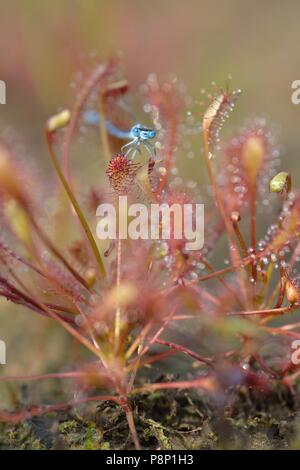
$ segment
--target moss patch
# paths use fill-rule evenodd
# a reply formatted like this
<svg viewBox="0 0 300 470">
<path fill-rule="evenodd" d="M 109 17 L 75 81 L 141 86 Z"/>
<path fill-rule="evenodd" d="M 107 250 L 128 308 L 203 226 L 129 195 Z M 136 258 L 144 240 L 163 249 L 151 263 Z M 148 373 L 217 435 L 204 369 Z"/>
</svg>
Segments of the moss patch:
<svg viewBox="0 0 300 470">
<path fill-rule="evenodd" d="M 267 396 L 256 395 L 245 389 L 241 389 L 233 395 L 227 398 L 227 404 L 210 401 L 196 392 L 174 391 L 164 391 L 136 397 L 132 403 L 137 430 L 143 448 L 150 449 L 242 449 L 300 449 L 300 416 L 298 399 L 280 388 Z M 110 402 L 103 402 L 96 407 L 86 408 L 83 415 L 74 410 L 67 413 L 60 412 L 30 419 L 16 425 L 0 424 L 0 449 L 84 449 L 88 450 L 133 449 L 133 444 L 129 434 L 125 415 L 120 407 Z"/>
</svg>

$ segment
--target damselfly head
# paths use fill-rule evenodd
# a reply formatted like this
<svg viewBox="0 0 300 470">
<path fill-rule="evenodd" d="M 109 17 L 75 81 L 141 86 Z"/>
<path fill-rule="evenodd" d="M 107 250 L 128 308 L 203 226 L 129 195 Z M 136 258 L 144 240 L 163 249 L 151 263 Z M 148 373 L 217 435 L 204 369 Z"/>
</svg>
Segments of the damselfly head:
<svg viewBox="0 0 300 470">
<path fill-rule="evenodd" d="M 137 124 L 133 126 L 131 130 L 131 133 L 134 138 L 137 138 L 143 140 L 147 140 L 152 139 L 156 137 L 156 131 L 145 127 L 140 124 Z"/>
</svg>

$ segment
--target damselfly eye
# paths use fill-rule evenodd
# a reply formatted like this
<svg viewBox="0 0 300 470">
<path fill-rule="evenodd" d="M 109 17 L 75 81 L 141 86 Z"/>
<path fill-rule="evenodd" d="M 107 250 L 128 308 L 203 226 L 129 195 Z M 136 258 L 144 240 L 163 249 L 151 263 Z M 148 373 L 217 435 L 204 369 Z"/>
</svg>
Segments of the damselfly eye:
<svg viewBox="0 0 300 470">
<path fill-rule="evenodd" d="M 150 130 L 148 134 L 151 139 L 156 137 L 156 131 L 154 130 Z"/>
<path fill-rule="evenodd" d="M 140 125 L 138 124 L 134 126 L 133 125 L 131 132 L 134 137 L 139 137 L 140 133 Z"/>
</svg>

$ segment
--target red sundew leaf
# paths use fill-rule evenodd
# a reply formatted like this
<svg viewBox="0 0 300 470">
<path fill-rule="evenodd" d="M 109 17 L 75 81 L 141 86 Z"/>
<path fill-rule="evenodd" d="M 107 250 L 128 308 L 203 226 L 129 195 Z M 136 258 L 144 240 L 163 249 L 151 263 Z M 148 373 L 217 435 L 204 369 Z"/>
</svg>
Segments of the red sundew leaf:
<svg viewBox="0 0 300 470">
<path fill-rule="evenodd" d="M 277 255 L 283 247 L 293 243 L 295 241 L 299 240 L 300 234 L 300 192 L 294 192 L 289 194 L 288 199 L 284 205 L 281 213 L 276 224 L 274 224 L 269 228 L 265 239 L 260 242 L 261 250 L 260 257 L 263 256 L 275 254 Z"/>
<path fill-rule="evenodd" d="M 194 359 L 211 367 L 213 367 L 213 360 L 210 358 L 203 357 L 186 347 L 175 343 L 163 340 L 157 339 L 155 342 L 158 344 L 170 347 L 183 353 L 186 354 Z"/>
<path fill-rule="evenodd" d="M 217 383 L 215 377 L 207 375 L 209 376 L 197 378 L 199 379 L 188 380 L 184 381 L 172 382 L 150 383 L 134 389 L 135 392 L 150 391 L 169 389 L 189 389 L 193 388 L 205 390 L 209 392 L 216 392 L 219 388 Z"/>
<path fill-rule="evenodd" d="M 82 290 L 78 283 L 74 282 L 73 276 L 66 270 L 60 267 L 56 264 L 50 261 L 45 264 L 45 268 L 47 273 L 47 279 L 42 279 L 42 280 L 39 286 L 40 287 L 40 291 L 45 293 L 45 296 L 50 298 L 59 296 L 59 297 L 72 304 L 72 305 L 77 302 L 84 302 L 84 297 L 82 293 Z"/>
<path fill-rule="evenodd" d="M 234 366 L 228 365 L 224 370 L 224 365 L 222 371 L 218 373 L 217 378 L 219 382 L 222 389 L 227 389 L 230 387 L 235 387 L 240 385 L 245 384 L 250 388 L 258 391 L 261 393 L 267 393 L 270 389 L 270 382 L 269 378 L 261 373 L 250 371 L 252 370 L 245 370 L 238 365 Z"/>
<path fill-rule="evenodd" d="M 71 119 L 64 135 L 64 139 L 62 147 L 62 167 L 68 179 L 70 175 L 69 161 L 70 157 L 70 145 L 79 121 L 81 114 L 88 99 L 93 92 L 100 89 L 103 91 L 107 85 L 107 82 L 115 71 L 116 67 L 116 60 L 111 59 L 104 63 L 100 63 L 89 75 L 84 82 L 78 94 L 71 113 Z"/>
<path fill-rule="evenodd" d="M 259 373 L 251 372 L 247 372 L 244 377 L 244 381 L 247 385 L 250 388 L 258 391 L 261 393 L 267 393 L 271 391 L 271 386 L 270 381 L 266 376 Z"/>
<path fill-rule="evenodd" d="M 43 310 L 39 304 L 33 299 L 29 296 L 18 289 L 7 280 L 1 277 L 0 278 L 0 296 L 6 297 L 6 299 L 16 304 L 21 305 L 44 316 L 49 316 L 47 312 Z M 57 315 L 63 320 L 68 323 L 74 323 L 73 319 L 58 312 Z M 64 311 L 64 307 L 58 310 Z"/>
<path fill-rule="evenodd" d="M 146 101 L 152 112 L 154 124 L 159 130 L 164 129 L 163 142 L 163 149 L 162 153 L 164 162 L 164 166 L 166 169 L 166 173 L 162 179 L 163 183 L 167 180 L 169 169 L 173 166 L 175 148 L 179 138 L 178 126 L 179 126 L 181 120 L 181 116 L 185 107 L 184 101 L 184 97 L 178 86 L 178 83 L 171 80 L 160 85 L 155 75 L 151 75 L 148 80 L 146 85 L 147 89 L 146 94 Z"/>
<path fill-rule="evenodd" d="M 148 162 L 148 166 L 147 171 L 148 180 L 150 184 L 152 192 L 156 193 L 159 183 L 159 174 L 157 170 L 155 158 L 149 158 Z"/>
<path fill-rule="evenodd" d="M 15 382 L 22 381 L 20 382 L 42 381 L 52 379 L 70 379 L 79 378 L 85 375 L 84 371 L 79 370 L 77 371 L 61 372 L 57 372 L 45 374 L 26 375 L 10 376 L 0 376 L 0 381 L 3 382 Z"/>
<path fill-rule="evenodd" d="M 222 92 L 218 95 L 214 97 L 211 103 L 204 114 L 203 119 L 203 130 L 207 133 L 208 137 L 208 142 L 213 145 L 219 138 L 219 134 L 225 120 L 228 116 L 229 112 L 233 110 L 236 99 L 240 96 L 241 90 L 237 90 L 230 92 Z"/>
<path fill-rule="evenodd" d="M 165 241 L 169 247 L 169 254 L 178 249 L 183 249 L 186 241 L 184 235 L 183 229 L 184 225 L 184 207 L 186 204 L 195 205 L 195 199 L 188 195 L 186 191 L 182 190 L 167 190 L 161 199 L 161 204 L 167 204 L 167 206 L 171 208 L 173 205 L 179 207 L 181 212 L 181 216 L 180 218 L 182 223 L 181 230 L 181 235 L 180 239 L 175 239 L 175 218 L 171 216 L 170 219 L 170 239 Z"/>
<path fill-rule="evenodd" d="M 111 395 L 103 396 L 105 395 L 96 396 L 88 397 L 77 400 L 71 400 L 68 402 L 55 405 L 41 406 L 40 407 L 36 406 L 23 410 L 16 412 L 11 413 L 3 411 L 0 411 L 0 421 L 5 422 L 13 423 L 17 423 L 33 417 L 42 415 L 48 413 L 63 410 L 74 407 L 81 404 L 92 402 L 111 401 L 119 403 L 119 399 Z"/>
<path fill-rule="evenodd" d="M 253 123 L 243 129 L 238 136 L 234 137 L 225 148 L 223 155 L 219 162 L 221 172 L 219 182 L 222 190 L 226 191 L 226 197 L 224 203 L 228 211 L 237 211 L 242 212 L 246 206 L 251 205 L 252 198 L 255 202 L 259 195 L 268 194 L 268 184 L 269 180 L 274 173 L 274 167 L 278 162 L 278 151 L 275 144 L 275 139 L 273 131 L 268 128 L 264 120 L 260 119 L 256 119 Z"/>
<path fill-rule="evenodd" d="M 146 95 L 148 104 L 154 108 L 154 112 L 158 114 L 159 119 L 164 126 L 168 127 L 179 122 L 179 117 L 184 108 L 184 102 L 183 97 L 178 88 L 178 84 L 175 82 L 170 80 L 160 85 L 156 76 L 151 74 L 147 81 L 147 91 Z"/>
<path fill-rule="evenodd" d="M 124 131 L 128 129 L 132 126 L 132 119 L 133 117 L 131 111 L 127 107 L 119 98 L 124 95 L 128 92 L 129 86 L 128 82 L 125 80 L 121 80 L 119 81 L 110 83 L 104 91 L 100 93 L 100 99 L 102 102 L 103 113 L 108 120 L 120 129 L 124 129 Z M 113 136 L 109 136 L 112 144 L 116 149 L 120 149 L 120 140 Z M 99 103 L 95 102 L 94 107 L 99 108 Z"/>
<path fill-rule="evenodd" d="M 204 236 L 204 245 L 200 252 L 203 256 L 208 255 L 213 249 L 225 231 L 224 223 L 214 207 L 205 207 L 205 213 Z M 173 204 L 179 204 L 182 208 L 182 213 L 184 210 L 184 204 L 190 204 L 194 205 L 196 202 L 196 198 L 192 194 L 188 194 L 185 190 L 167 190 L 161 200 L 161 203 L 166 203 L 170 206 Z M 183 234 L 182 240 L 174 240 L 174 231 L 171 231 L 171 236 L 169 241 L 167 241 L 172 252 L 172 245 L 175 250 L 180 247 L 183 248 L 186 241 Z"/>
<path fill-rule="evenodd" d="M 129 88 L 129 85 L 127 80 L 120 80 L 120 81 L 109 84 L 107 86 L 103 92 L 102 94 L 104 98 L 113 97 L 117 97 L 121 95 L 123 95 L 127 93 Z"/>
<path fill-rule="evenodd" d="M 113 157 L 110 161 L 107 168 L 106 172 L 111 186 L 116 193 L 121 194 L 128 194 L 132 188 L 138 170 L 143 166 L 139 163 L 134 163 L 125 156 L 124 154 L 120 153 Z"/>
</svg>

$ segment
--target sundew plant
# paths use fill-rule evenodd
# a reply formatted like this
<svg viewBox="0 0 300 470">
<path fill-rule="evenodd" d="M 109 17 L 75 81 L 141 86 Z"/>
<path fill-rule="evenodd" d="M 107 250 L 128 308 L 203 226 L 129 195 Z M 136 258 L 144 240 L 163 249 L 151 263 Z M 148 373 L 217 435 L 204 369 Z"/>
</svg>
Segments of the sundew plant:
<svg viewBox="0 0 300 470">
<path fill-rule="evenodd" d="M 44 212 L 45 196 L 30 170 L 7 136 L 3 135 L 0 145 L 1 240 L 0 245 L 0 294 L 9 301 L 21 305 L 37 314 L 51 318 L 69 333 L 80 346 L 81 358 L 78 354 L 71 370 L 37 376 L 1 377 L 2 381 L 40 381 L 56 379 L 71 381 L 80 395 L 60 403 L 45 403 L 11 412 L 0 410 L 1 421 L 16 422 L 41 414 L 90 402 L 112 401 L 126 413 L 130 435 L 136 449 L 142 448 L 135 422 L 140 396 L 164 389 L 196 389 L 222 404 L 241 386 L 256 390 L 262 396 L 269 393 L 278 383 L 295 393 L 300 370 L 296 360 L 292 360 L 294 342 L 300 339 L 300 322 L 296 320 L 299 299 L 297 263 L 300 259 L 300 193 L 292 187 L 292 179 L 286 168 L 280 168 L 278 145 L 273 129 L 262 118 L 252 120 L 226 142 L 222 140 L 222 125 L 238 102 L 240 91 L 216 90 L 204 110 L 200 106 L 191 114 L 192 103 L 181 83 L 173 78 L 161 83 L 154 74 L 149 77 L 140 94 L 132 90 L 120 72 L 118 63 L 112 60 L 98 65 L 77 87 L 74 105 L 50 117 L 45 124 L 45 141 L 61 191 L 56 191 L 57 205 L 66 204 L 73 223 L 71 232 L 67 229 L 63 246 L 54 237 L 56 220 Z M 120 195 L 126 195 L 131 202 L 185 205 L 198 202 L 205 204 L 205 244 L 200 250 L 186 251 L 184 237 L 165 240 L 123 239 L 102 242 L 96 237 L 97 207 L 102 202 L 116 203 Z M 83 131 L 85 141 L 98 142 L 95 151 L 99 159 L 99 184 L 83 194 L 80 179 L 71 169 L 72 151 Z M 137 111 L 154 131 L 153 147 L 140 146 L 134 158 L 127 151 L 122 137 L 135 123 L 132 112 L 124 103 L 130 94 L 140 99 Z M 206 165 L 209 183 L 201 187 L 179 175 L 178 164 L 194 156 L 183 144 L 189 138 L 198 143 L 193 162 L 200 173 Z M 90 126 L 84 120 L 88 112 L 96 112 L 98 126 Z M 185 360 L 178 376 L 172 357 L 179 359 L 184 354 Z M 170 372 L 156 381 L 153 368 Z M 272 221 L 262 236 L 264 214 Z M 50 190 L 49 199 L 55 197 Z"/>
</svg>

